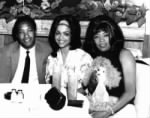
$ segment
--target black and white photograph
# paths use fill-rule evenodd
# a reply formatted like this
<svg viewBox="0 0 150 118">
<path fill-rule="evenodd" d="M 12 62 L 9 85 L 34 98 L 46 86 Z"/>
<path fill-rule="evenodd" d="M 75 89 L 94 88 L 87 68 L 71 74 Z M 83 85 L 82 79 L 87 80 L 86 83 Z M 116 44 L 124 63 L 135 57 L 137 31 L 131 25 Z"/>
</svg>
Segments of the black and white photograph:
<svg viewBox="0 0 150 118">
<path fill-rule="evenodd" d="M 150 0 L 0 0 L 0 118 L 150 118 Z"/>
</svg>

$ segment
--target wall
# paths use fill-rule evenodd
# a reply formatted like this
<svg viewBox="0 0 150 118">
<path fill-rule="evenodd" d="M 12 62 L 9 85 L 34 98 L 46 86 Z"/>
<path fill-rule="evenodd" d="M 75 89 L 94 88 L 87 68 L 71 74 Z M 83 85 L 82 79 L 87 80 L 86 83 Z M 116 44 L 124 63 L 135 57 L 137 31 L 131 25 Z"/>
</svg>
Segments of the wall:
<svg viewBox="0 0 150 118">
<path fill-rule="evenodd" d="M 130 25 L 126 25 L 126 23 L 124 22 L 119 23 L 119 24 L 123 31 L 125 38 L 125 47 L 127 48 L 131 48 L 140 50 L 142 53 L 144 37 L 145 31 L 145 25 L 143 25 L 140 29 L 136 23 L 134 23 Z M 6 23 L 4 19 L 1 19 L 0 22 L 0 46 L 1 48 L 10 43 L 13 42 L 11 35 L 11 31 L 14 23 L 15 22 L 14 20 L 8 23 Z M 48 36 L 52 21 L 53 20 L 36 20 L 38 30 L 37 33 L 38 37 L 37 38 L 38 40 L 47 41 L 47 36 Z M 85 21 L 82 21 L 80 22 L 81 26 L 81 35 L 83 41 L 84 39 L 85 33 L 89 22 Z"/>
<path fill-rule="evenodd" d="M 144 43 L 143 46 L 144 44 L 143 51 L 143 57 L 150 57 L 150 1 L 149 0 L 145 0 L 145 5 L 146 5 L 148 10 L 146 14 L 146 30 L 144 39 Z"/>
</svg>

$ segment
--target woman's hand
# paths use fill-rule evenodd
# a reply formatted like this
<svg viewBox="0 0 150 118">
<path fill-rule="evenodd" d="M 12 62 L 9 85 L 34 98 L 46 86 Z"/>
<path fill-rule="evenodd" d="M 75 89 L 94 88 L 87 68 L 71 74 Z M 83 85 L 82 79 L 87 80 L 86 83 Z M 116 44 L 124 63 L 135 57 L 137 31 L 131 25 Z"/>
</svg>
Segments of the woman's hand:
<svg viewBox="0 0 150 118">
<path fill-rule="evenodd" d="M 84 95 L 85 97 L 87 95 L 86 91 L 82 88 L 78 88 L 77 92 L 78 92 Z"/>
<path fill-rule="evenodd" d="M 108 118 L 110 115 L 111 114 L 105 111 L 97 111 L 95 112 L 94 112 L 90 115 L 92 115 L 92 118 Z"/>
</svg>

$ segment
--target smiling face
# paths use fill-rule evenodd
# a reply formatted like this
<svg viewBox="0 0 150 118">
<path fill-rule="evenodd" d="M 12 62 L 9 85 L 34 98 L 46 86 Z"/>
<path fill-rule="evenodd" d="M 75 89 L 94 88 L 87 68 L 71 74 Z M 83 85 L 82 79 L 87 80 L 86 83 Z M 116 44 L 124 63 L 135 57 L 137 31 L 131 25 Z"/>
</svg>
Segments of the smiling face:
<svg viewBox="0 0 150 118">
<path fill-rule="evenodd" d="M 103 31 L 100 31 L 94 35 L 94 41 L 96 45 L 97 48 L 101 51 L 105 51 L 109 50 L 111 46 L 110 45 L 110 41 L 108 33 L 107 33 Z"/>
<path fill-rule="evenodd" d="M 29 49 L 33 47 L 35 43 L 35 31 L 33 27 L 27 23 L 24 23 L 20 24 L 20 25 L 18 29 L 18 38 L 20 45 L 22 45 L 24 48 Z"/>
<path fill-rule="evenodd" d="M 60 48 L 69 48 L 70 47 L 71 37 L 71 33 L 68 22 L 66 20 L 62 20 L 62 22 L 61 20 L 56 30 L 55 34 L 55 38 L 56 42 Z"/>
</svg>

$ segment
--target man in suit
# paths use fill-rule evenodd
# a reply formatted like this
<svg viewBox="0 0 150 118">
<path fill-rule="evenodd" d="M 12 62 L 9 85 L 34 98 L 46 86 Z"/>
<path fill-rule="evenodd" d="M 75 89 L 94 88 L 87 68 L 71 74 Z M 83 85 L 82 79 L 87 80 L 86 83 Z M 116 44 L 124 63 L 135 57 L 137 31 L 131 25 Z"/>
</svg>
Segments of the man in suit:
<svg viewBox="0 0 150 118">
<path fill-rule="evenodd" d="M 51 53 L 51 49 L 48 43 L 43 42 L 36 40 L 36 24 L 34 20 L 31 17 L 27 16 L 22 16 L 17 19 L 12 30 L 12 35 L 15 42 L 7 46 L 5 46 L 3 52 L 1 56 L 0 54 L 0 62 L 3 67 L 4 68 L 0 68 L 0 83 L 10 83 L 8 82 L 17 83 L 21 83 L 22 81 L 23 73 L 25 64 L 25 60 L 27 53 L 26 53 L 28 50 L 28 54 L 30 58 L 30 65 L 29 78 L 28 83 L 45 83 L 45 66 L 48 55 Z"/>
</svg>

